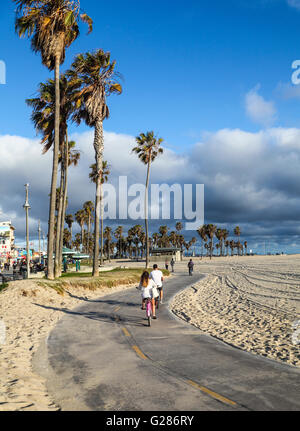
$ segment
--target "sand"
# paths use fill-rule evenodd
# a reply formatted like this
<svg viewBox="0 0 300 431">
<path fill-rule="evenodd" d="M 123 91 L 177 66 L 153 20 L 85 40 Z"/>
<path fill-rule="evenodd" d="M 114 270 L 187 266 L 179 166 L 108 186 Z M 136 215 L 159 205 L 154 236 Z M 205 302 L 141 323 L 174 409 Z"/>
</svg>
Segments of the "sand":
<svg viewBox="0 0 300 431">
<path fill-rule="evenodd" d="M 63 296 L 50 287 L 40 287 L 35 280 L 26 280 L 10 283 L 9 288 L 0 293 L 0 343 L 0 411 L 54 411 L 59 409 L 47 394 L 44 379 L 32 371 L 32 359 L 40 344 L 51 331 L 58 321 L 66 313 L 61 309 L 70 310 L 82 304 L 81 297 L 85 299 L 94 299 L 131 287 L 129 286 L 121 286 L 113 288 L 105 288 L 94 291 L 81 288 L 68 288 Z M 4 322 L 5 328 L 5 340 L 3 340 L 3 333 L 1 329 Z"/>
<path fill-rule="evenodd" d="M 179 317 L 198 328 L 202 333 L 211 335 L 235 347 L 291 365 L 300 367 L 300 331 L 296 332 L 298 324 L 300 329 L 300 256 L 293 256 L 235 257 L 227 257 L 216 258 L 211 261 L 206 258 L 201 261 L 196 261 L 195 270 L 208 275 L 205 279 L 176 295 L 171 306 L 172 311 Z"/>
</svg>

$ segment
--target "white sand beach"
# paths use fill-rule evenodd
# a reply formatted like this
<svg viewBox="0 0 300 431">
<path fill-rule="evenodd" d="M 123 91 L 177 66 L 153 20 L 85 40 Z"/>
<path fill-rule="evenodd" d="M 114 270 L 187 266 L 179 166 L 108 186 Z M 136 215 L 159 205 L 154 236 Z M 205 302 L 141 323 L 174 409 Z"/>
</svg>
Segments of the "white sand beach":
<svg viewBox="0 0 300 431">
<path fill-rule="evenodd" d="M 176 315 L 198 328 L 203 333 L 208 334 L 238 348 L 295 366 L 300 366 L 300 335 L 298 345 L 296 330 L 293 326 L 299 320 L 300 329 L 300 255 L 288 256 L 223 257 L 210 260 L 206 258 L 201 261 L 196 261 L 196 271 L 207 274 L 206 278 L 192 287 L 180 293 L 175 297 L 171 307 Z"/>
</svg>

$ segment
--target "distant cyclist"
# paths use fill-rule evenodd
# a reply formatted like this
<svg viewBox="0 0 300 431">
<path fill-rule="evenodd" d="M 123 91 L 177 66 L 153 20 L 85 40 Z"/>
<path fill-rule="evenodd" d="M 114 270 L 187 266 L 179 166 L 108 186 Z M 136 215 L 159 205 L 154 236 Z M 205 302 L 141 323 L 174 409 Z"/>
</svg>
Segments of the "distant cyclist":
<svg viewBox="0 0 300 431">
<path fill-rule="evenodd" d="M 150 275 L 150 277 L 154 282 L 155 283 L 160 294 L 160 302 L 163 303 L 163 282 L 164 280 L 162 271 L 158 269 L 158 265 L 156 264 L 153 265 L 153 270 Z"/>
<path fill-rule="evenodd" d="M 141 277 L 139 288 L 141 290 L 142 300 L 142 310 L 145 310 L 145 304 L 148 299 L 151 299 L 152 305 L 153 320 L 157 318 L 155 314 L 155 298 L 157 298 L 158 297 L 157 286 L 154 281 L 150 278 L 148 271 L 144 271 Z"/>
</svg>

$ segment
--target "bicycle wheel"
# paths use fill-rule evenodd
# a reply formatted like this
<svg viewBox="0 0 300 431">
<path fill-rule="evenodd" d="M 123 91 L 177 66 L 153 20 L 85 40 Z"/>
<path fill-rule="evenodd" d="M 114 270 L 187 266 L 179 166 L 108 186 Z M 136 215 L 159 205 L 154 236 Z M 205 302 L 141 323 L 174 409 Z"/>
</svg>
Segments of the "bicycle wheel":
<svg viewBox="0 0 300 431">
<path fill-rule="evenodd" d="M 151 317 L 152 313 L 151 307 L 152 305 L 150 301 L 148 301 L 147 304 L 146 310 L 148 321 L 148 325 L 150 328 L 151 324 L 151 319 L 152 321 Z"/>
<path fill-rule="evenodd" d="M 157 297 L 155 301 L 156 303 L 156 308 L 159 309 L 160 300 L 159 296 L 158 299 Z"/>
</svg>

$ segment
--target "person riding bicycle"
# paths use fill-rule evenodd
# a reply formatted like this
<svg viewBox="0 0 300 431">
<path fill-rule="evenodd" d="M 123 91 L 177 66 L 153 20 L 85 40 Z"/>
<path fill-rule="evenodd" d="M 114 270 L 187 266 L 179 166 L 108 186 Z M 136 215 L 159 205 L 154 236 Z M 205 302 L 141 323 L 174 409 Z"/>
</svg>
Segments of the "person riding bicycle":
<svg viewBox="0 0 300 431">
<path fill-rule="evenodd" d="M 145 304 L 149 298 L 150 300 L 151 298 L 153 319 L 157 318 L 155 314 L 155 299 L 158 298 L 159 294 L 157 290 L 157 286 L 154 281 L 150 278 L 149 273 L 148 271 L 144 271 L 141 277 L 140 284 L 138 288 L 141 290 L 142 302 L 142 310 L 145 310 Z"/>
<path fill-rule="evenodd" d="M 160 296 L 160 302 L 163 303 L 162 301 L 163 299 L 163 282 L 164 280 L 162 271 L 158 269 L 158 265 L 156 264 L 153 265 L 153 270 L 150 275 L 150 277 L 154 282 L 157 286 Z"/>
</svg>

